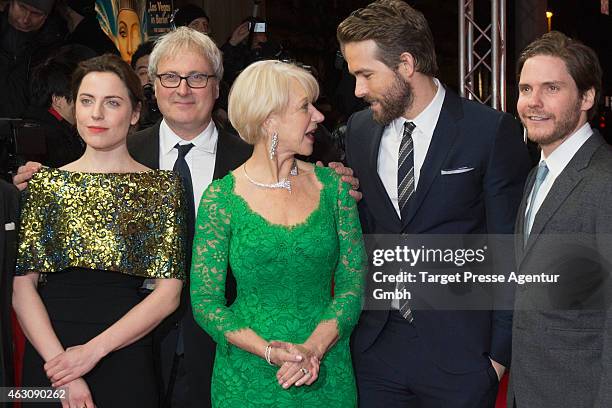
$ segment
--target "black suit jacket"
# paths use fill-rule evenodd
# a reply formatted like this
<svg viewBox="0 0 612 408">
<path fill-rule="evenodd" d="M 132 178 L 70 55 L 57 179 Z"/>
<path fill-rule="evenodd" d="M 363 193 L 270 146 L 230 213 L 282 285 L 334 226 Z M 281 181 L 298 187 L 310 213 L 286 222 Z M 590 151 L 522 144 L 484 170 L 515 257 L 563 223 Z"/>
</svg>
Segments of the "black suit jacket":
<svg viewBox="0 0 612 408">
<path fill-rule="evenodd" d="M 213 179 L 218 179 L 223 177 L 233 170 L 241 165 L 249 158 L 252 153 L 252 147 L 236 136 L 217 127 L 219 135 L 217 147 L 215 167 L 213 175 Z M 142 164 L 153 169 L 159 169 L 159 130 L 161 122 L 159 122 L 151 127 L 135 133 L 128 137 L 127 143 L 128 149 L 133 158 Z"/>
<path fill-rule="evenodd" d="M 192 312 L 188 285 L 182 289 L 181 304 L 176 312 L 165 320 L 156 330 L 156 336 L 163 337 L 180 320 L 183 328 L 184 354 L 184 361 L 187 369 L 190 394 L 188 400 L 200 407 L 210 406 L 210 389 L 216 344 L 206 332 L 198 326 L 193 317 Z M 218 128 L 219 133 L 213 179 L 218 179 L 223 177 L 246 161 L 252 153 L 252 147 L 237 137 Z M 129 152 L 138 162 L 150 168 L 158 169 L 160 148 L 159 135 L 160 121 L 156 125 L 131 135 L 127 142 Z M 226 281 L 226 296 L 229 304 L 236 298 L 236 282 L 229 269 Z"/>
<path fill-rule="evenodd" d="M 12 294 L 12 284 L 15 267 L 17 242 L 18 220 L 18 192 L 16 188 L 3 180 L 0 180 L 0 303 L 0 387 L 14 386 L 13 369 L 13 358 L 12 354 L 13 344 L 10 315 Z"/>
<path fill-rule="evenodd" d="M 400 220 L 377 172 L 378 153 L 384 126 L 375 122 L 369 109 L 356 113 L 350 118 L 347 126 L 346 155 L 349 166 L 353 168 L 360 182 L 363 199 L 359 205 L 363 231 L 367 234 L 513 234 L 515 217 L 522 193 L 524 182 L 531 165 L 518 123 L 509 115 L 460 97 L 447 89 L 441 112 L 421 171 L 417 188 L 411 199 L 407 219 Z M 447 372 L 462 373 L 484 369 L 488 361 L 487 356 L 507 366 L 510 361 L 512 315 L 511 311 L 434 311 L 414 310 L 415 325 L 421 338 L 429 349 L 429 359 Z M 355 351 L 363 351 L 374 343 L 387 321 L 389 311 L 364 311 L 354 333 L 353 346 Z M 460 174 L 441 174 L 441 170 L 459 169 L 463 167 L 474 169 Z"/>
</svg>

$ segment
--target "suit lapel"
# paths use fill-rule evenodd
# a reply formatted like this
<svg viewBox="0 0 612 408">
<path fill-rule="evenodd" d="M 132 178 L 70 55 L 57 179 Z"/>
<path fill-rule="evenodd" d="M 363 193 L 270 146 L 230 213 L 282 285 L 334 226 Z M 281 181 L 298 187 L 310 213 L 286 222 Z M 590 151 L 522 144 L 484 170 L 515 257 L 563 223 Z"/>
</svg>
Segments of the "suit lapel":
<svg viewBox="0 0 612 408">
<path fill-rule="evenodd" d="M 548 222 L 554 215 L 584 177 L 582 171 L 588 166 L 592 156 L 599 147 L 604 143 L 599 133 L 595 131 L 594 133 L 575 154 L 566 167 L 557 178 L 538 211 L 535 216 L 530 234 L 521 261 L 531 248 L 538 237 L 542 232 Z"/>
<path fill-rule="evenodd" d="M 371 211 L 377 218 L 379 223 L 384 225 L 386 230 L 399 232 L 400 219 L 381 179 L 378 172 L 378 159 L 381 140 L 385 127 L 371 120 L 371 127 L 365 130 L 364 135 L 373 135 L 367 139 L 370 140 L 368 164 L 365 168 L 370 169 L 371 173 L 369 175 L 373 182 L 374 191 L 367 196 L 374 197 L 380 197 L 380 199 L 367 201 Z"/>
<path fill-rule="evenodd" d="M 455 141 L 458 132 L 456 122 L 462 115 L 461 103 L 460 98 L 456 95 L 446 88 L 446 93 L 442 108 L 421 170 L 417 188 L 413 196 L 410 200 L 406 218 L 402 220 L 402 228 L 406 227 L 414 217 L 421 206 L 431 186 L 437 175 L 439 175 L 444 162 Z"/>
<path fill-rule="evenodd" d="M 252 155 L 252 146 L 248 145 L 237 136 L 217 127 L 218 132 L 217 147 L 215 157 L 215 164 L 213 174 L 213 179 L 219 179 L 225 177 L 227 174 L 241 165 Z"/>
<path fill-rule="evenodd" d="M 158 123 L 151 127 L 136 133 L 133 137 L 128 138 L 128 149 L 135 160 L 152 169 L 159 169 L 160 143 L 160 138 L 159 133 L 161 121 L 158 122 Z"/>
<path fill-rule="evenodd" d="M 227 153 L 227 148 L 226 144 L 224 140 L 223 134 L 219 128 L 217 128 L 218 132 L 217 146 L 216 151 L 215 158 L 215 162 L 213 174 L 213 181 L 224 177 L 229 171 L 224 165 L 227 161 L 226 157 Z"/>
<path fill-rule="evenodd" d="M 524 252 L 524 229 L 525 215 L 528 197 L 531 190 L 535 181 L 535 177 L 537 170 L 537 165 L 530 173 L 527 179 L 523 193 L 523 195 L 518 211 L 515 227 L 515 251 L 517 260 L 521 260 L 523 256 Z"/>
</svg>

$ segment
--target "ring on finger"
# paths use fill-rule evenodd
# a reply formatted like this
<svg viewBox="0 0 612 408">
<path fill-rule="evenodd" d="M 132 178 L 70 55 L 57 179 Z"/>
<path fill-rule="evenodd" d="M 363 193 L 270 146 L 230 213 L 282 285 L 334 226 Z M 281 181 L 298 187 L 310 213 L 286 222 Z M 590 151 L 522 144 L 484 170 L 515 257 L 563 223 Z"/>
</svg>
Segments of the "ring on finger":
<svg viewBox="0 0 612 408">
<path fill-rule="evenodd" d="M 301 370 L 300 371 L 305 375 L 310 374 L 309 370 L 303 367 L 299 369 Z"/>
</svg>

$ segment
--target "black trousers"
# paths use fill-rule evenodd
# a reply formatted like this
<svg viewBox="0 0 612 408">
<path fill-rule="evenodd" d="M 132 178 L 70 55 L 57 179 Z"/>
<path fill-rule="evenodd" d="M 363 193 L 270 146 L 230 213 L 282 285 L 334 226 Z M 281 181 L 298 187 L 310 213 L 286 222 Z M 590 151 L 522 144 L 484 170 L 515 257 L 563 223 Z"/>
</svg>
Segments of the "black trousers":
<svg viewBox="0 0 612 408">
<path fill-rule="evenodd" d="M 386 407 L 393 408 L 494 408 L 498 387 L 498 379 L 494 369 L 490 363 L 484 370 L 461 374 L 449 373 L 441 369 L 428 359 L 423 339 L 419 338 L 416 328 L 400 316 L 399 312 L 393 310 L 386 325 L 374 344 L 363 352 L 353 352 L 353 359 L 355 366 L 359 396 L 359 407 L 364 408 Z"/>
<path fill-rule="evenodd" d="M 216 344 L 206 332 L 197 325 L 191 313 L 191 307 L 188 307 L 179 324 L 166 325 L 154 335 L 155 353 L 157 357 L 157 370 L 160 383 L 162 408 L 211 408 L 211 397 L 210 392 Z M 182 336 L 183 347 L 177 346 Z M 177 354 L 177 350 L 182 350 L 182 353 Z M 166 393 L 170 387 L 170 395 Z"/>
</svg>

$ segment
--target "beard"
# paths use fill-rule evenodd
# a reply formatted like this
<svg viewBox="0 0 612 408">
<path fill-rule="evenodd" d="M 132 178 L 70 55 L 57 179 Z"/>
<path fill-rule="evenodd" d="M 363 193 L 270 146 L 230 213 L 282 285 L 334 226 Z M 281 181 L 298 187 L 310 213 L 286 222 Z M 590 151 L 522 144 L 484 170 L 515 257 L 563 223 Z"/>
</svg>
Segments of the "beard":
<svg viewBox="0 0 612 408">
<path fill-rule="evenodd" d="M 559 118 L 551 114 L 544 111 L 529 111 L 525 116 L 546 116 L 551 118 L 554 122 L 554 126 L 552 130 L 546 133 L 539 130 L 530 131 L 529 126 L 525 125 L 526 121 L 522 121 L 527 130 L 527 136 L 529 140 L 542 146 L 546 146 L 562 140 L 569 136 L 576 128 L 580 122 L 581 110 L 581 101 L 577 99 L 577 103 L 562 112 Z"/>
<path fill-rule="evenodd" d="M 395 71 L 395 78 L 392 84 L 385 90 L 381 99 L 377 99 L 365 97 L 365 101 L 371 105 L 377 101 L 379 105 L 379 111 L 377 112 L 372 107 L 373 119 L 380 124 L 386 126 L 393 120 L 403 115 L 412 105 L 414 97 L 413 89 L 410 83 L 405 80 Z"/>
</svg>

